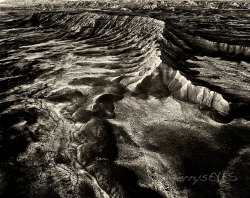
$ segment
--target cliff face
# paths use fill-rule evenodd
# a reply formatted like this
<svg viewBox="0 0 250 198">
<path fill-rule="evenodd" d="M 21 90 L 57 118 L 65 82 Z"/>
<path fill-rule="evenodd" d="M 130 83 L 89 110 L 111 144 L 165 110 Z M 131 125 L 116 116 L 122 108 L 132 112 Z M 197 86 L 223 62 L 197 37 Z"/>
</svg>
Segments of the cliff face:
<svg viewBox="0 0 250 198">
<path fill-rule="evenodd" d="M 249 145 L 249 115 L 245 109 L 249 108 L 248 96 L 240 95 L 238 100 L 231 99 L 230 89 L 216 87 L 205 79 L 199 80 L 197 76 L 200 72 L 194 72 L 192 68 L 203 68 L 196 63 L 201 60 L 193 54 L 200 50 L 199 55 L 215 56 L 237 56 L 247 64 L 249 56 L 249 47 L 222 43 L 217 43 L 179 31 L 170 24 L 149 17 L 135 16 L 111 15 L 91 12 L 79 13 L 37 13 L 16 21 L 9 21 L 1 24 L 5 29 L 1 34 L 2 47 L 9 50 L 1 54 L 3 64 L 1 78 L 1 113 L 2 146 L 0 152 L 3 156 L 1 167 L 2 171 L 1 180 L 5 182 L 2 193 L 6 197 L 14 197 L 21 193 L 28 197 L 47 196 L 64 197 L 193 197 L 201 195 L 205 197 L 213 197 L 218 194 L 222 196 L 230 194 L 230 187 L 224 187 L 228 181 L 221 180 L 200 182 L 194 185 L 192 180 L 180 178 L 180 174 L 186 176 L 196 176 L 218 172 L 228 172 L 230 168 L 237 169 L 231 161 L 242 147 Z M 22 186 L 14 191 L 8 191 L 15 186 L 20 186 L 23 179 L 28 181 L 27 187 Z M 221 72 L 219 77 L 225 81 L 223 85 L 228 83 Z M 223 192 L 217 189 L 221 186 L 227 189 Z M 242 79 L 236 77 L 240 84 Z M 6 162 L 12 164 L 5 167 Z"/>
<path fill-rule="evenodd" d="M 173 68 L 178 68 L 178 56 L 182 53 L 182 57 L 189 54 L 185 52 L 185 47 L 191 51 L 189 44 L 182 43 L 178 37 L 171 37 L 176 40 L 166 40 L 163 35 L 164 29 L 164 22 L 153 19 L 142 17 L 117 16 L 93 14 L 92 13 L 84 13 L 86 14 L 68 15 L 63 14 L 41 15 L 33 15 L 28 21 L 41 24 L 45 26 L 47 25 L 66 28 L 66 32 L 65 37 L 74 37 L 85 41 L 84 43 L 94 46 L 93 51 L 88 49 L 73 53 L 79 55 L 91 54 L 98 55 L 104 54 L 115 60 L 109 64 L 102 66 L 106 69 L 114 69 L 111 76 L 103 76 L 107 83 L 113 84 L 117 83 L 124 87 L 134 94 L 140 94 L 146 96 L 151 93 L 155 93 L 163 97 L 170 95 L 179 100 L 196 104 L 216 111 L 224 115 L 228 115 L 230 111 L 229 102 L 225 100 L 221 94 L 206 87 L 195 85 L 182 74 L 182 72 Z M 188 41 L 193 45 L 200 47 L 209 53 L 215 51 L 223 50 L 214 46 L 210 41 L 185 34 L 181 38 L 185 38 L 184 42 Z M 232 53 L 230 55 L 243 53 L 246 60 L 249 48 L 241 46 L 236 46 L 218 43 L 217 45 L 228 49 L 224 55 L 229 55 L 230 49 Z M 88 83 L 88 80 L 95 80 L 87 77 L 84 79 L 73 79 L 68 83 L 72 85 L 79 85 Z M 157 90 L 154 87 L 159 84 L 163 86 Z M 99 51 L 96 47 L 101 47 L 105 52 Z M 173 44 L 173 42 L 179 42 L 179 46 Z M 111 92 L 106 94 L 114 94 Z M 177 61 L 173 62 L 176 58 Z"/>
</svg>

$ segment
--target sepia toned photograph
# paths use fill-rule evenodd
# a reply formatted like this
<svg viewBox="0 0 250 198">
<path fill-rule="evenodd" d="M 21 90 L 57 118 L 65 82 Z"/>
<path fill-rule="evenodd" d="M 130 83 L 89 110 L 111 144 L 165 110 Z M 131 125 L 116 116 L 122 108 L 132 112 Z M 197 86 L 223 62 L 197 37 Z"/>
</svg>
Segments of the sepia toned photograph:
<svg viewBox="0 0 250 198">
<path fill-rule="evenodd" d="M 0 198 L 250 198 L 250 0 L 241 1 L 179 0 L 0 0 Z"/>
</svg>

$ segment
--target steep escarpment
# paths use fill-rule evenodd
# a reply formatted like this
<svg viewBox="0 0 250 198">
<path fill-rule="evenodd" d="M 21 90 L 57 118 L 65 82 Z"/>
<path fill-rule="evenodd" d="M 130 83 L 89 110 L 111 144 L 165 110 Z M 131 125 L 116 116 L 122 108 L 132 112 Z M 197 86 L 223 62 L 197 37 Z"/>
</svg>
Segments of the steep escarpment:
<svg viewBox="0 0 250 198">
<path fill-rule="evenodd" d="M 187 34 L 179 31 L 177 32 L 176 30 L 178 37 L 185 38 L 184 40 L 187 44 L 188 46 L 192 46 L 196 48 L 196 50 L 200 50 L 204 53 L 206 53 L 209 55 L 214 55 L 227 57 L 233 59 L 250 61 L 250 47 L 246 46 L 238 45 L 234 45 L 225 43 L 217 42 L 210 41 L 200 37 L 201 36 Z"/>
<path fill-rule="evenodd" d="M 179 67 L 178 62 L 183 68 L 183 62 L 180 62 L 177 57 L 181 54 L 183 55 L 183 61 L 187 58 L 192 50 L 193 46 L 200 47 L 199 43 L 202 43 L 204 49 L 211 52 L 210 45 L 205 45 L 210 41 L 202 42 L 197 38 L 191 39 L 191 35 L 186 34 L 179 37 L 186 39 L 183 41 L 169 31 L 171 38 L 167 40 L 169 37 L 164 37 L 163 32 L 165 31 L 163 22 L 143 17 L 116 16 L 106 15 L 102 15 L 91 13 L 66 15 L 62 13 L 51 16 L 46 14 L 34 15 L 25 20 L 34 24 L 38 23 L 45 26 L 50 26 L 63 27 L 67 29 L 66 38 L 74 37 L 85 41 L 86 44 L 92 45 L 96 42 L 106 50 L 105 55 L 114 56 L 119 57 L 120 61 L 119 65 L 105 66 L 115 70 L 117 74 L 112 75 L 111 81 L 120 84 L 130 91 L 134 95 L 139 95 L 146 98 L 147 92 L 151 89 L 150 86 L 154 87 L 154 83 L 163 85 L 162 89 L 157 91 L 151 90 L 151 92 L 163 92 L 159 94 L 163 96 L 172 94 L 176 99 L 197 104 L 216 111 L 223 115 L 228 115 L 230 111 L 230 107 L 229 102 L 225 100 L 221 94 L 207 87 L 200 85 L 195 85 L 177 70 L 175 70 Z M 101 53 L 96 50 L 92 52 L 88 49 L 74 53 L 77 55 L 92 54 L 98 55 Z M 84 84 L 92 79 L 85 78 L 85 80 L 73 79 L 71 84 Z M 160 82 L 151 83 L 151 76 L 162 76 L 157 78 Z M 187 40 L 194 41 L 191 46 L 187 44 Z M 247 49 L 236 53 L 243 52 L 247 57 Z M 232 49 L 246 49 L 242 46 L 240 47 L 235 47 Z"/>
<path fill-rule="evenodd" d="M 202 68 L 201 58 L 212 60 L 210 56 L 213 51 L 209 45 L 200 44 L 201 39 L 192 36 L 188 33 L 178 33 L 172 25 L 149 17 L 106 14 L 91 12 L 78 13 L 48 12 L 34 14 L 16 21 L 7 21 L 1 25 L 6 28 L 1 34 L 3 48 L 9 46 L 3 54 L 1 82 L 3 86 L 1 96 L 1 124 L 2 146 L 0 151 L 4 157 L 1 164 L 1 181 L 4 181 L 3 193 L 4 197 L 14 197 L 21 193 L 26 197 L 48 196 L 63 197 L 202 197 L 213 197 L 230 193 L 230 189 L 225 187 L 229 182 L 222 179 L 196 183 L 183 177 L 206 175 L 212 172 L 223 172 L 228 173 L 241 158 L 240 150 L 249 145 L 249 130 L 246 111 L 241 113 L 247 105 L 248 97 L 241 103 L 231 99 L 226 93 L 232 93 L 232 89 L 226 90 L 225 86 L 227 82 L 222 73 L 218 74 L 221 80 L 220 90 L 205 78 L 201 80 L 197 77 L 201 72 L 191 70 L 195 68 Z M 240 51 L 241 60 L 247 61 L 247 49 Z M 240 78 L 236 76 L 237 83 L 242 84 L 247 75 Z M 237 53 L 235 49 L 221 55 Z M 201 53 L 195 57 L 197 49 L 202 49 Z M 22 185 L 23 180 L 29 181 L 27 186 Z M 244 90 L 237 97 L 244 97 Z M 14 149 L 16 144 L 21 149 Z M 227 189 L 218 190 L 220 186 Z"/>
</svg>

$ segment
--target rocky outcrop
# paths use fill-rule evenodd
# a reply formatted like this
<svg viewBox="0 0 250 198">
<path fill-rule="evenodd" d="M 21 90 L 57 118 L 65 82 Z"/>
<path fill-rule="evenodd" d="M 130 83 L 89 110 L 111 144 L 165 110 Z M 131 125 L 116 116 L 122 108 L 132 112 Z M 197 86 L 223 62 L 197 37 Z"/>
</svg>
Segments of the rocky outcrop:
<svg viewBox="0 0 250 198">
<path fill-rule="evenodd" d="M 196 60 L 192 53 L 197 53 L 198 48 L 202 54 L 211 55 L 218 51 L 224 56 L 233 56 L 238 54 L 242 60 L 248 59 L 248 48 L 217 43 L 177 31 L 174 27 L 160 20 L 141 16 L 106 14 L 93 12 L 72 13 L 57 12 L 59 13 L 37 13 L 17 21 L 6 22 L 6 30 L 1 32 L 1 36 L 8 39 L 0 40 L 9 51 L 3 54 L 1 73 L 1 132 L 1 147 L 0 152 L 3 156 L 1 167 L 1 181 L 5 181 L 3 189 L 3 197 L 14 197 L 21 193 L 26 197 L 48 196 L 59 197 L 185 197 L 206 195 L 206 184 L 199 183 L 202 192 L 197 192 L 196 187 L 192 187 L 190 181 L 178 181 L 178 173 L 192 175 L 206 174 L 210 171 L 222 171 L 240 148 L 240 143 L 249 144 L 249 135 L 241 134 L 242 127 L 235 131 L 242 136 L 237 143 L 231 141 L 238 137 L 230 129 L 222 127 L 246 126 L 248 121 L 243 119 L 250 115 L 244 110 L 247 104 L 230 101 L 230 97 L 225 97 L 222 91 L 196 79 L 196 72 L 190 70 L 197 66 L 185 60 L 189 59 Z M 215 183 L 207 182 L 211 197 L 220 193 L 213 186 L 224 185 L 223 180 Z M 27 187 L 21 186 L 23 179 L 28 181 Z M 229 142 L 223 141 L 231 135 Z M 10 189 L 21 185 L 15 191 Z M 19 179 L 15 182 L 15 175 Z"/>
<path fill-rule="evenodd" d="M 167 69 L 163 65 L 162 70 L 163 82 L 167 87 L 170 91 L 174 97 L 180 100 L 197 104 L 202 105 L 215 110 L 225 115 L 227 115 L 228 114 L 230 110 L 229 103 L 224 99 L 222 95 L 216 92 L 212 91 L 205 87 L 200 86 L 196 86 L 194 85 L 182 75 L 181 75 L 179 71 L 171 69 L 172 68 Z"/>
<path fill-rule="evenodd" d="M 212 54 L 216 54 L 229 57 L 235 58 L 239 58 L 243 57 L 243 60 L 249 60 L 250 58 L 250 48 L 248 47 L 237 45 L 230 45 L 226 43 L 222 43 L 214 42 L 208 40 L 202 39 L 202 38 L 198 36 L 192 37 L 188 35 L 184 35 L 187 40 L 186 42 L 208 53 Z"/>
</svg>

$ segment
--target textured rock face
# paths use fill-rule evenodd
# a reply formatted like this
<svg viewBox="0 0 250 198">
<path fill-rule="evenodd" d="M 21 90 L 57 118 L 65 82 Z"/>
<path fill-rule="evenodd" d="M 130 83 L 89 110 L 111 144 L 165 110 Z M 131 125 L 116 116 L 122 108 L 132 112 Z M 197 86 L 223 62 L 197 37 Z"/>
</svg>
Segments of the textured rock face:
<svg viewBox="0 0 250 198">
<path fill-rule="evenodd" d="M 223 73 L 217 74 L 220 78 L 220 88 L 214 86 L 216 82 L 198 78 L 201 72 L 195 72 L 192 68 L 204 69 L 202 59 L 214 60 L 208 56 L 221 56 L 225 58 L 236 58 L 247 65 L 249 60 L 249 47 L 216 42 L 193 36 L 188 32 L 182 32 L 169 23 L 149 17 L 95 13 L 94 12 L 70 13 L 60 12 L 56 13 L 36 13 L 16 21 L 0 22 L 4 30 L 1 34 L 1 64 L 1 138 L 1 167 L 1 197 L 151 197 L 240 197 L 241 193 L 236 183 L 224 177 L 214 180 L 193 180 L 202 176 L 217 173 L 231 174 L 231 170 L 237 170 L 235 177 L 239 178 L 239 183 L 250 180 L 238 169 L 238 164 L 246 171 L 248 166 L 242 163 L 244 156 L 249 155 L 246 147 L 250 144 L 249 113 L 249 96 L 243 92 L 250 87 L 243 87 L 235 99 L 231 97 L 237 83 L 243 83 L 249 77 L 248 73 L 236 78 L 237 82 L 234 87 L 226 87 L 227 80 Z M 244 197 L 249 195 L 245 186 Z M 234 69 L 233 65 L 223 66 Z"/>
<path fill-rule="evenodd" d="M 214 42 L 206 40 L 198 36 L 192 36 L 185 34 L 187 35 L 182 35 L 187 39 L 186 41 L 192 45 L 194 45 L 198 48 L 211 54 L 220 54 L 223 56 L 233 57 L 235 58 L 240 57 L 238 58 L 244 57 L 242 58 L 249 61 L 250 55 L 250 48 L 245 46 L 237 45 L 232 45 L 225 43 Z"/>
<path fill-rule="evenodd" d="M 197 104 L 202 105 L 215 110 L 219 112 L 220 113 L 227 115 L 228 114 L 230 110 L 229 103 L 224 99 L 222 95 L 216 92 L 212 91 L 205 87 L 200 86 L 196 86 L 191 83 L 192 82 L 188 80 L 183 76 L 182 76 L 178 70 L 174 70 L 170 68 L 168 70 L 167 67 L 163 67 L 162 70 L 163 82 L 166 87 L 167 85 L 167 87 L 174 97 L 180 100 Z"/>
</svg>

